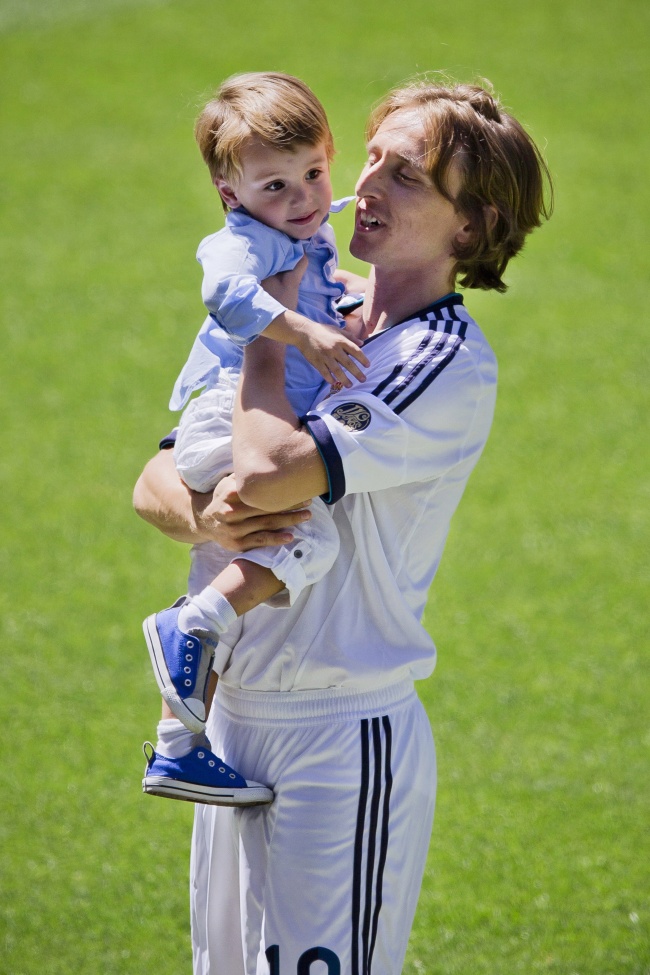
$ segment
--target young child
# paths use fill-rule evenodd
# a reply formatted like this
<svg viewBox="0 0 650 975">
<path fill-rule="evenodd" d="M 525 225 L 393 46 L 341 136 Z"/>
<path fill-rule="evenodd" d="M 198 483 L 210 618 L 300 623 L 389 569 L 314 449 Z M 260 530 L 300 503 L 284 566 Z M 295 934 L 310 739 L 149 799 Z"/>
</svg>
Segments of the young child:
<svg viewBox="0 0 650 975">
<path fill-rule="evenodd" d="M 349 201 L 333 205 L 329 166 L 335 149 L 325 112 L 309 88 L 296 78 L 277 73 L 252 73 L 229 78 L 200 114 L 195 135 L 227 214 L 225 228 L 201 242 L 197 255 L 204 272 L 202 296 L 210 314 L 198 335 L 189 358 L 176 383 L 169 408 L 183 409 L 194 390 L 205 390 L 188 404 L 181 419 L 173 452 L 177 470 L 190 489 L 207 493 L 232 469 L 232 412 L 244 346 L 262 334 L 287 345 L 286 374 L 287 395 L 299 416 L 308 410 L 323 382 L 352 385 L 347 373 L 363 381 L 359 365 L 369 364 L 336 308 L 353 276 L 336 271 L 337 253 L 327 215 Z M 148 763 L 143 789 L 152 794 L 231 805 L 249 805 L 272 801 L 272 793 L 262 785 L 246 781 L 212 754 L 205 736 L 206 695 L 219 637 L 239 615 L 265 601 L 287 606 L 329 570 L 339 550 L 338 534 L 326 506 L 318 498 L 311 506 L 311 519 L 293 530 L 293 542 L 280 547 L 253 550 L 235 558 L 213 544 L 193 547 L 191 578 L 205 572 L 206 558 L 216 574 L 211 584 L 192 597 L 182 597 L 171 607 L 147 618 L 143 626 L 156 678 L 164 700 L 175 717 L 161 720 L 157 747 L 145 746 Z M 263 290 L 262 280 L 293 268 L 305 255 L 308 263 L 300 285 L 297 312 L 287 309 Z"/>
</svg>

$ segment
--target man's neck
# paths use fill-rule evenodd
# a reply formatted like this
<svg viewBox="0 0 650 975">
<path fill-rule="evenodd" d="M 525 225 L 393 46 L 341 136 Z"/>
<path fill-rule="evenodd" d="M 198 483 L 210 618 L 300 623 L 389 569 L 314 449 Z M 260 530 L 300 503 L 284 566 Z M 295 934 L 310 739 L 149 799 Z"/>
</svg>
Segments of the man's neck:
<svg viewBox="0 0 650 975">
<path fill-rule="evenodd" d="M 405 274 L 403 270 L 393 273 L 380 269 L 373 269 L 370 274 L 363 309 L 363 317 L 369 335 L 383 330 L 410 317 L 440 299 L 454 290 L 454 283 L 445 275 L 436 275 L 424 276 L 420 271 Z"/>
</svg>

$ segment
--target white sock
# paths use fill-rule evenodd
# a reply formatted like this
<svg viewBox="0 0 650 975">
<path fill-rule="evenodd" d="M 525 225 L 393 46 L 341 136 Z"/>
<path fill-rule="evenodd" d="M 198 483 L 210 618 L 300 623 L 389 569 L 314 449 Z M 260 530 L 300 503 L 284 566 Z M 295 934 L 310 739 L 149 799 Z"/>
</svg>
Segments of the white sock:
<svg viewBox="0 0 650 975">
<path fill-rule="evenodd" d="M 182 631 L 203 630 L 218 635 L 224 632 L 237 618 L 237 614 L 225 596 L 211 586 L 207 586 L 203 591 L 192 597 L 180 610 L 178 620 L 179 627 Z"/>
<path fill-rule="evenodd" d="M 156 752 L 172 759 L 180 758 L 188 754 L 193 748 L 203 745 L 209 749 L 209 743 L 205 734 L 198 735 L 187 729 L 180 720 L 173 718 L 171 719 L 161 719 L 157 728 L 158 740 L 155 747 Z"/>
</svg>

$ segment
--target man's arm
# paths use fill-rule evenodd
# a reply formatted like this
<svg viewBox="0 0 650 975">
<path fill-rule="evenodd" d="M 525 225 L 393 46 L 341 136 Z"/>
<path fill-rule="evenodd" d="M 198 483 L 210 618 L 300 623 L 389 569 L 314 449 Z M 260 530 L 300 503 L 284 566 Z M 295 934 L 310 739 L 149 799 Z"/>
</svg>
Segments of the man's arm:
<svg viewBox="0 0 650 975">
<path fill-rule="evenodd" d="M 190 490 L 177 474 L 171 450 L 161 450 L 146 465 L 136 484 L 133 499 L 134 507 L 138 515 L 174 540 L 192 544 L 213 540 L 229 551 L 243 552 L 253 548 L 285 544 L 292 540 L 291 527 L 309 519 L 308 501 L 301 502 L 299 509 L 272 514 L 244 505 L 237 492 L 233 475 L 223 478 L 211 494 L 201 494 Z"/>
<path fill-rule="evenodd" d="M 235 477 L 240 497 L 249 505 L 269 511 L 284 509 L 297 503 L 307 493 L 311 498 L 328 492 L 327 470 L 313 439 L 294 413 L 286 397 L 284 382 L 284 346 L 261 337 L 245 350 L 244 363 L 233 419 L 233 448 Z"/>
<path fill-rule="evenodd" d="M 328 491 L 328 475 L 325 465 L 309 432 L 301 423 L 289 404 L 285 389 L 285 346 L 261 336 L 245 349 L 243 367 L 233 417 L 233 450 L 235 479 L 240 498 L 249 505 L 268 511 L 279 511 L 299 504 L 299 498 L 320 496 Z M 299 284 L 308 261 L 304 257 L 293 270 L 275 276 L 263 282 L 265 289 L 289 308 L 296 307 Z"/>
</svg>

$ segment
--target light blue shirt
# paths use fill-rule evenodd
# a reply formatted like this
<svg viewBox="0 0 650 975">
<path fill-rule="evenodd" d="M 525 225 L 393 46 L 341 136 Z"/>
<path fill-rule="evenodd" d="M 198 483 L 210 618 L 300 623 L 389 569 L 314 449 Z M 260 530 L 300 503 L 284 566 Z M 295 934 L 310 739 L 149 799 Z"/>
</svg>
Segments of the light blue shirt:
<svg viewBox="0 0 650 975">
<path fill-rule="evenodd" d="M 309 264 L 300 283 L 297 312 L 314 321 L 340 326 L 343 321 L 334 304 L 343 294 L 344 286 L 333 279 L 338 257 L 333 230 L 325 220 L 313 237 L 306 240 L 297 240 L 252 218 L 244 208 L 227 213 L 225 228 L 201 241 L 196 255 L 203 268 L 202 296 L 209 314 L 197 336 L 187 361 L 176 382 L 169 405 L 171 410 L 183 409 L 193 392 L 215 380 L 221 368 L 238 371 L 241 367 L 244 346 L 254 340 L 286 308 L 263 290 L 260 282 L 270 276 L 293 268 L 305 254 Z M 288 346 L 286 361 L 286 384 L 288 397 L 294 410 L 302 416 L 311 405 L 324 380 L 293 346 Z M 353 198 L 349 197 L 331 204 L 331 212 L 340 212 Z"/>
</svg>

